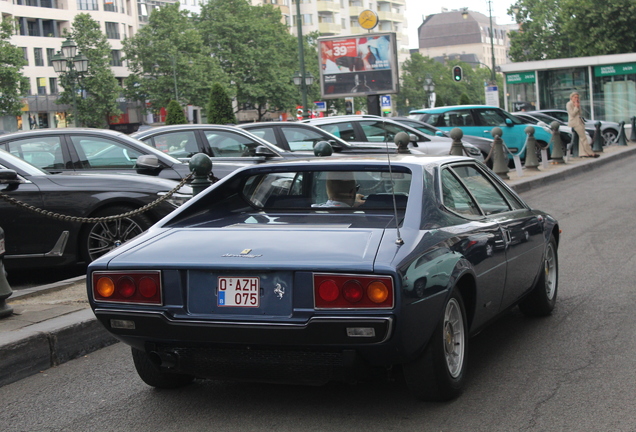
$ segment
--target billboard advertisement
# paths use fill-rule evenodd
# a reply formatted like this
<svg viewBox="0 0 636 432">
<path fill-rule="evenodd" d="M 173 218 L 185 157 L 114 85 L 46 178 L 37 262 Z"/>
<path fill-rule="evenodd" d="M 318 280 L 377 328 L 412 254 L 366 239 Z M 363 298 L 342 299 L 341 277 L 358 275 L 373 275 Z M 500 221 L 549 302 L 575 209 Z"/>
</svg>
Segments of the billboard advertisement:
<svg viewBox="0 0 636 432">
<path fill-rule="evenodd" d="M 322 98 L 329 99 L 351 96 L 358 96 L 398 93 L 398 69 L 395 33 L 369 33 L 362 35 L 354 35 L 322 38 L 318 38 L 320 57 L 320 81 Z"/>
</svg>

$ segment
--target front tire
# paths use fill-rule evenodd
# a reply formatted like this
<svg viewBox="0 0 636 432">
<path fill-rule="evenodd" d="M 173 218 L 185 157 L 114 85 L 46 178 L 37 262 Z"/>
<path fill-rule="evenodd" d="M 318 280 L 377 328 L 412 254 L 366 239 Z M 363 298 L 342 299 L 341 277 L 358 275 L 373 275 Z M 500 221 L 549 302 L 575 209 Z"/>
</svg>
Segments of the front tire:
<svg viewBox="0 0 636 432">
<path fill-rule="evenodd" d="M 617 131 L 610 129 L 608 129 L 602 132 L 602 136 L 604 141 L 604 146 L 606 146 L 610 145 L 615 142 L 616 139 L 618 135 Z"/>
<path fill-rule="evenodd" d="M 160 370 L 158 366 L 153 363 L 147 353 L 141 350 L 135 348 L 131 348 L 134 364 L 139 377 L 148 385 L 156 388 L 171 389 L 185 386 L 189 384 L 194 380 L 194 376 L 189 375 L 164 372 Z"/>
<path fill-rule="evenodd" d="M 531 292 L 519 304 L 520 311 L 527 316 L 546 316 L 551 314 L 555 306 L 558 292 L 558 259 L 556 239 L 551 235 L 550 240 L 546 248 L 543 261 L 543 267 L 536 283 Z"/>
<path fill-rule="evenodd" d="M 144 232 L 153 224 L 152 220 L 144 214 L 139 214 L 134 216 L 118 219 L 113 221 L 85 224 L 81 237 L 80 250 L 85 261 L 89 263 L 118 246 Z M 122 206 L 113 206 L 99 211 L 92 216 L 95 217 L 102 217 L 123 214 L 130 211 L 130 208 Z"/>
<path fill-rule="evenodd" d="M 406 383 L 410 390 L 417 398 L 427 401 L 447 401 L 455 398 L 461 394 L 465 381 L 467 362 L 467 349 L 468 333 L 466 315 L 463 299 L 459 292 L 455 287 L 443 310 L 443 314 L 424 352 L 414 361 L 405 365 L 403 369 Z"/>
</svg>

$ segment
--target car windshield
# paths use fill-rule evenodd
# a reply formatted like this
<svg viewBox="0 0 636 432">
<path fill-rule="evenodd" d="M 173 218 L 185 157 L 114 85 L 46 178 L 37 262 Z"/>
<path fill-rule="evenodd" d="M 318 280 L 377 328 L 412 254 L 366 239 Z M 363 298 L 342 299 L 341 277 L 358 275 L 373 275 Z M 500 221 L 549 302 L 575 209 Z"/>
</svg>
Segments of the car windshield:
<svg viewBox="0 0 636 432">
<path fill-rule="evenodd" d="M 212 191 L 172 221 L 177 226 L 185 225 L 224 226 L 230 224 L 279 224 L 292 219 L 297 220 L 302 215 L 311 216 L 337 214 L 350 216 L 339 219 L 348 223 L 361 216 L 383 216 L 386 225 L 386 217 L 392 217 L 394 213 L 394 202 L 399 214 L 403 215 L 407 205 L 412 176 L 409 170 L 403 167 L 393 167 L 392 171 L 382 168 L 371 170 L 324 170 L 276 171 L 235 177 Z"/>
</svg>

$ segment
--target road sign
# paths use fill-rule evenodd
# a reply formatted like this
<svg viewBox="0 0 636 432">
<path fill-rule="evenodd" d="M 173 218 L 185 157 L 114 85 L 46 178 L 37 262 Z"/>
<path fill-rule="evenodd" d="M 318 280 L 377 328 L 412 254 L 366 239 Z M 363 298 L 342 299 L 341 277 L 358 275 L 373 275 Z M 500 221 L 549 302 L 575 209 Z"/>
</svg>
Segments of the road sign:
<svg viewBox="0 0 636 432">
<path fill-rule="evenodd" d="M 314 102 L 315 108 L 315 110 L 319 112 L 323 112 L 327 110 L 327 103 L 324 101 L 316 101 Z"/>
<path fill-rule="evenodd" d="M 382 95 L 381 98 L 381 107 L 384 108 L 391 108 L 391 96 L 389 95 Z"/>
</svg>

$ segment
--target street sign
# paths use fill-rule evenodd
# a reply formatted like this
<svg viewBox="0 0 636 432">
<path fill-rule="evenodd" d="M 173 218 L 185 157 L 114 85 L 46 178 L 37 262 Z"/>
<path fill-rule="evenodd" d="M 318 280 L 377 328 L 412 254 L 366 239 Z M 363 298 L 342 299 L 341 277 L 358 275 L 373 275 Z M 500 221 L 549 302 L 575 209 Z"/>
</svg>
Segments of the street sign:
<svg viewBox="0 0 636 432">
<path fill-rule="evenodd" d="M 391 96 L 389 95 L 381 95 L 381 108 L 391 108 Z"/>
<path fill-rule="evenodd" d="M 485 93 L 486 105 L 492 106 L 499 107 L 499 101 L 498 86 L 494 85 L 486 85 L 485 88 Z"/>
<path fill-rule="evenodd" d="M 323 112 L 327 110 L 327 103 L 324 101 L 316 101 L 314 102 L 315 108 L 315 110 L 319 112 Z"/>
</svg>

